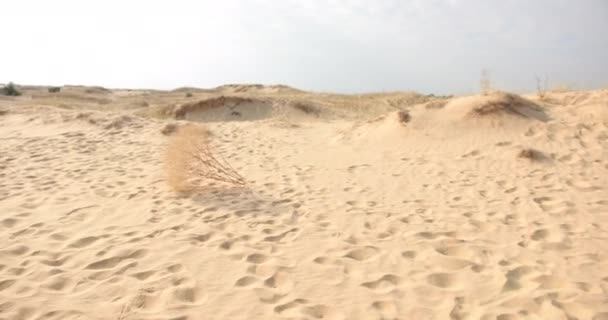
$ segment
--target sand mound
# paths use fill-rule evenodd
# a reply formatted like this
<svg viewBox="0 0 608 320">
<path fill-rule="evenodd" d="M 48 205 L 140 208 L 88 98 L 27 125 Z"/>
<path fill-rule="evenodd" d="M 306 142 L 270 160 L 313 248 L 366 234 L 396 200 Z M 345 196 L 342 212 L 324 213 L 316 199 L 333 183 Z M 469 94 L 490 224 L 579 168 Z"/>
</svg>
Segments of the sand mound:
<svg viewBox="0 0 608 320">
<path fill-rule="evenodd" d="M 481 119 L 486 118 L 509 117 L 514 117 L 522 119 L 527 119 L 545 121 L 549 119 L 541 107 L 533 102 L 515 94 L 500 92 L 487 95 L 473 96 L 454 99 L 445 106 L 445 112 L 461 117 Z"/>
<path fill-rule="evenodd" d="M 440 140 L 462 137 L 470 141 L 480 141 L 475 137 L 479 136 L 480 129 L 488 139 L 501 139 L 520 134 L 535 122 L 542 123 L 550 119 L 541 107 L 533 102 L 514 94 L 506 93 L 495 93 L 484 96 L 473 96 L 457 98 L 450 100 L 440 100 L 419 104 L 397 111 L 393 111 L 374 120 L 360 123 L 351 128 L 340 133 L 339 139 L 351 137 L 369 139 L 379 142 L 402 143 L 406 140 L 416 137 L 423 138 L 433 137 Z"/>
<path fill-rule="evenodd" d="M 208 122 L 231 121 L 251 121 L 268 119 L 273 117 L 290 120 L 310 118 L 318 118 L 324 113 L 324 109 L 316 104 L 305 101 L 286 101 L 254 98 L 250 98 L 235 96 L 221 96 L 179 105 L 170 111 L 171 116 L 177 119 L 182 119 L 191 121 Z"/>
<path fill-rule="evenodd" d="M 112 90 L 99 86 L 91 86 L 71 85 L 64 85 L 62 91 L 69 91 L 82 92 L 90 94 L 111 94 Z"/>
<path fill-rule="evenodd" d="M 273 106 L 272 102 L 259 99 L 225 96 L 207 99 L 195 102 L 183 104 L 178 106 L 172 111 L 173 115 L 176 119 L 183 119 L 193 121 L 207 122 L 228 121 L 249 121 L 265 119 L 271 116 L 273 112 Z"/>
</svg>

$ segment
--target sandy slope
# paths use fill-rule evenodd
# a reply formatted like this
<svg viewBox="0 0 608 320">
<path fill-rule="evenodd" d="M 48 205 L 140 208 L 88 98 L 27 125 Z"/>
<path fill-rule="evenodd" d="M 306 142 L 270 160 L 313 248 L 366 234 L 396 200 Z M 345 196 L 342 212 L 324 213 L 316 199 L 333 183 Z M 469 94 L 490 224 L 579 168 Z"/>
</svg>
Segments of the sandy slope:
<svg viewBox="0 0 608 320">
<path fill-rule="evenodd" d="M 440 105 L 406 104 L 397 96 L 372 97 L 388 103 L 380 109 L 407 109 L 410 120 L 403 124 L 395 111 L 362 119 L 306 116 L 239 118 L 235 121 L 206 122 L 223 154 L 251 184 L 252 192 L 216 188 L 191 196 L 181 196 L 169 189 L 162 171 L 162 154 L 168 138 L 159 132 L 168 121 L 139 117 L 140 110 L 115 111 L 141 95 L 110 94 L 106 111 L 52 107 L 47 97 L 0 100 L 0 137 L 0 319 L 524 319 L 608 319 L 608 91 L 553 94 L 540 107 L 541 115 L 521 109 L 480 115 L 476 108 L 488 98 L 472 97 L 441 101 Z M 307 100 L 328 108 L 345 98 L 306 94 Z M 522 148 L 536 148 L 543 156 L 534 160 L 517 157 Z M 155 97 L 145 96 L 151 105 L 168 98 L 157 92 Z"/>
</svg>

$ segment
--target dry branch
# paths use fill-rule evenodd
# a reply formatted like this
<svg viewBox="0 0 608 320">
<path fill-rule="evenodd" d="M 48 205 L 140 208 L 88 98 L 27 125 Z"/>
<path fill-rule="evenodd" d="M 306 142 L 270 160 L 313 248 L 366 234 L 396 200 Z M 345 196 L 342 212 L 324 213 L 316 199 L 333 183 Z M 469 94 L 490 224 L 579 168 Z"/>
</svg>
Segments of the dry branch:
<svg viewBox="0 0 608 320">
<path fill-rule="evenodd" d="M 185 126 L 179 128 L 176 134 L 172 136 L 168 146 L 165 160 L 166 164 L 168 182 L 176 191 L 189 191 L 201 188 L 204 181 L 211 181 L 234 186 L 243 187 L 247 185 L 246 181 L 220 154 L 215 152 L 212 147 L 210 141 L 211 134 L 204 129 L 198 126 Z"/>
</svg>

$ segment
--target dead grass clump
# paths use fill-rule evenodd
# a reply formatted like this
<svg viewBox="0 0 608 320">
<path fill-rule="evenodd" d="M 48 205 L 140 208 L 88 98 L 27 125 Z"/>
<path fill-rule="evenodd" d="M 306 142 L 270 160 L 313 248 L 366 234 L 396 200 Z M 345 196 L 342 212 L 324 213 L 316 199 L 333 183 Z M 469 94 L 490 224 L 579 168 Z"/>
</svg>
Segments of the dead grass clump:
<svg viewBox="0 0 608 320">
<path fill-rule="evenodd" d="M 428 109 L 441 109 L 445 107 L 445 106 L 448 102 L 448 100 L 434 100 L 427 103 L 426 102 L 425 108 Z"/>
<path fill-rule="evenodd" d="M 540 106 L 531 101 L 517 95 L 509 93 L 499 92 L 498 93 L 494 93 L 488 96 L 472 109 L 471 114 L 475 116 L 485 116 L 505 114 L 509 114 L 525 118 L 533 118 L 544 121 L 549 119 Z"/>
<path fill-rule="evenodd" d="M 213 150 L 210 142 L 211 136 L 210 132 L 200 126 L 192 125 L 179 127 L 177 131 L 171 138 L 167 147 L 165 157 L 165 164 L 168 184 L 175 190 L 181 192 L 194 191 L 203 187 L 203 184 L 209 181 L 233 186 L 242 187 L 246 186 L 246 180 L 222 157 Z"/>
<path fill-rule="evenodd" d="M 408 111 L 402 110 L 397 113 L 399 122 L 403 124 L 407 123 L 411 120 L 411 116 Z"/>
<path fill-rule="evenodd" d="M 293 104 L 292 102 L 292 107 L 305 113 L 314 115 L 318 117 L 321 113 L 321 109 L 318 107 L 307 103 L 301 102 L 294 102 Z"/>
<path fill-rule="evenodd" d="M 179 127 L 178 124 L 174 123 L 170 123 L 168 124 L 167 124 L 161 129 L 161 133 L 166 136 L 172 135 L 172 134 L 176 132 Z"/>
<path fill-rule="evenodd" d="M 135 120 L 131 117 L 126 115 L 123 115 L 112 119 L 104 124 L 104 129 L 121 129 L 126 126 L 127 126 Z"/>
<path fill-rule="evenodd" d="M 520 151 L 517 156 L 519 158 L 530 159 L 528 160 L 535 161 L 543 160 L 546 158 L 544 154 L 540 151 L 535 149 L 529 148 L 525 148 Z"/>
<path fill-rule="evenodd" d="M 99 86 L 91 86 L 89 87 L 85 87 L 85 93 L 92 94 L 98 93 L 101 94 L 105 94 L 113 92 L 109 89 Z"/>
</svg>

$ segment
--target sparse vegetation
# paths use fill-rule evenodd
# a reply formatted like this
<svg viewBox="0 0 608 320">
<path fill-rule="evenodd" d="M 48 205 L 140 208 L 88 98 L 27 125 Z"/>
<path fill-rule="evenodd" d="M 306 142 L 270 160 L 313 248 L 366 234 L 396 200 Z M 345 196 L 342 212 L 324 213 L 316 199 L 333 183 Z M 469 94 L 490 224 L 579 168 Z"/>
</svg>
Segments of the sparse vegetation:
<svg viewBox="0 0 608 320">
<path fill-rule="evenodd" d="M 317 107 L 313 105 L 306 103 L 300 102 L 296 102 L 292 104 L 293 108 L 294 108 L 303 112 L 307 114 L 312 114 L 316 116 L 320 116 L 321 110 Z"/>
<path fill-rule="evenodd" d="M 59 93 L 61 91 L 61 87 L 49 87 L 48 90 L 49 93 Z"/>
<path fill-rule="evenodd" d="M 214 151 L 211 145 L 211 136 L 210 132 L 200 126 L 193 125 L 183 126 L 178 128 L 176 133 L 172 136 L 167 148 L 165 158 L 165 163 L 168 182 L 173 189 L 180 192 L 195 191 L 201 189 L 204 185 L 204 183 L 209 181 L 226 185 L 233 186 L 242 187 L 246 186 L 246 180 L 222 157 Z"/>
<path fill-rule="evenodd" d="M 3 94 L 7 96 L 19 96 L 22 94 L 17 88 L 15 84 L 11 82 L 8 83 L 8 84 L 3 87 L 0 91 Z"/>
<path fill-rule="evenodd" d="M 518 154 L 518 158 L 522 158 L 531 160 L 532 161 L 537 161 L 545 159 L 545 157 L 543 153 L 542 152 L 535 149 L 530 148 L 526 148 L 521 150 Z"/>
<path fill-rule="evenodd" d="M 487 96 L 480 100 L 472 109 L 469 115 L 477 117 L 484 117 L 502 115 L 508 114 L 524 118 L 531 118 L 543 121 L 549 120 L 544 111 L 540 106 L 529 100 L 515 94 L 502 92 L 497 92 Z"/>
<path fill-rule="evenodd" d="M 188 91 L 185 95 L 185 97 L 189 98 L 193 96 L 193 94 L 189 92 Z"/>
<path fill-rule="evenodd" d="M 445 107 L 445 106 L 448 102 L 448 100 L 434 100 L 429 102 L 425 105 L 426 110 L 427 109 L 441 109 Z"/>
<path fill-rule="evenodd" d="M 548 84 L 548 79 L 545 75 L 544 80 L 544 81 L 538 76 L 536 76 L 536 84 L 537 94 L 540 99 L 543 100 L 546 96 Z"/>
</svg>

